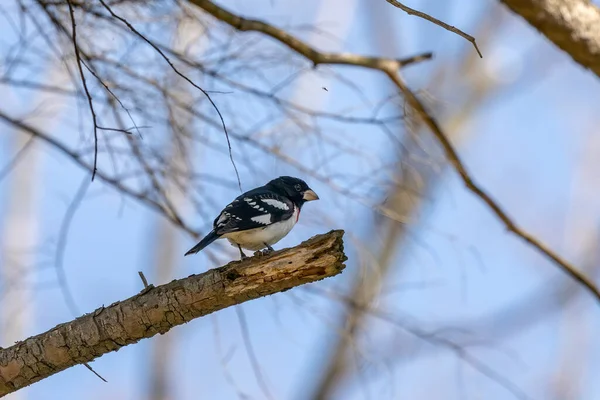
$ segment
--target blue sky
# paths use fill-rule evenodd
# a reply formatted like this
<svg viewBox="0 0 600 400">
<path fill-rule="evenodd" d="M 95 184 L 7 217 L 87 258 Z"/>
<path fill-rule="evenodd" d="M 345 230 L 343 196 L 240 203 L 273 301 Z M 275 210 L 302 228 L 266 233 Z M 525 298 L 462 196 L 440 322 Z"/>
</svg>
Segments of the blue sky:
<svg viewBox="0 0 600 400">
<path fill-rule="evenodd" d="M 505 337 L 495 337 L 493 325 L 474 332 L 461 332 L 455 321 L 480 321 L 544 284 L 548 286 L 548 295 L 536 301 L 553 304 L 552 282 L 566 279 L 557 268 L 513 235 L 509 235 L 487 208 L 464 187 L 452 170 L 445 171 L 419 226 L 415 226 L 389 280 L 390 286 L 419 282 L 432 283 L 423 289 L 398 291 L 384 297 L 378 304 L 427 329 L 449 328 L 448 337 L 477 343 L 468 350 L 534 399 L 551 398 L 562 372 L 557 366 L 580 368 L 578 399 L 597 399 L 600 389 L 593 379 L 600 357 L 600 347 L 591 340 L 600 326 L 600 310 L 585 292 L 572 306 Z M 599 212 L 595 194 L 597 112 L 593 113 L 600 100 L 597 77 L 582 69 L 521 21 L 502 9 L 497 17 L 502 19 L 483 48 L 484 60 L 476 60 L 479 73 L 491 73 L 510 81 L 487 100 L 461 129 L 467 138 L 458 148 L 471 174 L 521 226 L 577 265 L 585 263 L 583 244 L 594 238 Z M 86 312 L 132 295 L 142 288 L 136 271 L 148 271 L 159 216 L 132 200 L 124 198 L 99 182 L 93 182 L 72 223 L 63 265 L 79 309 Z M 401 57 L 432 50 L 436 59 L 405 71 L 412 88 L 421 90 L 438 66 L 467 57 L 473 51 L 468 42 L 440 28 L 391 8 L 386 2 L 334 0 L 317 12 L 319 1 L 274 4 L 261 0 L 260 6 L 234 2 L 221 3 L 241 14 L 265 19 L 277 25 L 315 23 L 340 38 L 339 43 L 323 35 L 302 34 L 321 49 Z M 432 348 L 389 324 L 374 320 L 364 340 L 365 355 L 359 371 L 368 384 L 354 383 L 338 395 L 340 399 L 385 398 L 504 399 L 515 398 L 509 391 L 461 362 L 449 350 Z M 299 289 L 243 304 L 257 357 L 272 393 L 276 399 L 303 399 L 310 395 L 312 378 L 319 374 L 339 317 L 340 306 Z M 233 307 L 168 332 L 178 341 L 171 363 L 174 399 L 236 399 L 236 389 L 226 381 L 226 372 L 231 375 L 242 392 L 257 400 L 264 398 L 248 360 Z M 110 382 L 106 385 L 83 367 L 71 368 L 21 391 L 28 399 L 140 399 L 145 395 L 151 339 L 106 355 L 91 365 Z M 36 215 L 39 221 L 33 281 L 38 284 L 55 282 L 55 272 L 51 264 L 58 231 L 67 206 L 86 174 L 58 153 L 38 144 Z M 349 237 L 361 238 L 366 248 L 376 252 L 379 240 L 369 236 L 374 213 L 361 205 L 341 197 L 323 183 L 306 179 L 323 200 L 306 206 L 299 226 L 277 246 L 281 248 L 293 245 L 313 235 L 334 228 L 346 229 L 349 256 L 348 269 L 342 276 L 316 284 L 324 288 L 343 288 L 366 259 Z M 469 32 L 477 32 L 478 21 L 485 21 L 490 2 L 473 3 L 462 0 L 444 3 L 428 1 L 411 4 Z M 295 99 L 331 112 L 353 104 L 345 88 L 334 81 L 303 79 Z M 72 318 L 57 286 L 35 290 L 33 335 Z M 360 126 L 332 126 L 345 142 L 355 143 L 384 160 L 394 155 L 386 139 Z M 272 158 L 254 160 L 259 174 L 241 167 L 242 183 L 246 190 L 281 174 L 299 175 L 296 170 Z M 436 100 L 442 122 L 448 122 L 457 111 L 454 99 L 461 96 L 461 81 L 425 88 Z M 342 67 L 336 71 L 360 84 L 372 102 L 391 92 L 382 76 Z M 54 136 L 77 142 L 75 106 L 70 105 L 55 117 Z M 32 110 L 28 96 L 1 86 L 0 109 L 16 112 Z M 225 156 L 207 152 L 199 163 L 200 167 L 232 180 L 233 171 Z M 182 277 L 214 267 L 204 255 L 179 259 L 175 276 Z M 306 163 L 316 160 L 314 143 L 307 137 L 299 149 L 288 143 L 282 150 Z M 316 170 L 321 174 L 355 171 L 365 166 L 348 157 Z M 0 123 L 0 161 L 10 158 L 8 126 Z M 224 204 L 237 195 L 236 189 L 214 188 L 215 203 Z M 390 33 L 387 46 L 376 46 L 368 36 L 377 27 Z M 0 207 L 5 206 L 11 177 L 0 181 Z M 231 356 L 227 367 L 223 367 L 215 339 L 216 323 L 223 352 Z M 191 238 L 181 233 L 178 245 L 182 253 L 194 243 Z M 192 226 L 205 227 L 208 222 L 194 215 L 185 215 Z M 223 260 L 236 257 L 235 250 L 220 246 L 228 252 L 219 255 Z M 377 23 L 368 20 L 367 7 L 372 7 Z M 0 40 L 0 51 L 5 51 L 10 35 Z M 234 140 L 232 144 L 238 156 L 244 145 Z M 6 25 L 0 24 L 0 36 L 9 35 Z M 506 320 L 497 320 L 498 330 L 503 330 Z M 41 104 L 47 113 L 56 105 Z M 147 133 L 145 141 L 161 133 Z M 240 112 L 247 110 L 241 97 Z M 17 168 L 32 166 L 22 161 Z"/>
</svg>

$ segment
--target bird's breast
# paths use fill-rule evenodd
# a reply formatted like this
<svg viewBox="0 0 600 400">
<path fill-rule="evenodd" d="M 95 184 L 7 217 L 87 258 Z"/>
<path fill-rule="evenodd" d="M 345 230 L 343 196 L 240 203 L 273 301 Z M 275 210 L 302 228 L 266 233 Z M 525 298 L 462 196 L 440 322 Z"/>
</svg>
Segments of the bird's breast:
<svg viewBox="0 0 600 400">
<path fill-rule="evenodd" d="M 236 245 L 238 244 L 245 249 L 256 251 L 265 248 L 265 244 L 272 245 L 279 241 L 288 234 L 295 225 L 298 219 L 299 213 L 298 207 L 294 207 L 294 214 L 286 220 L 273 223 L 267 226 L 238 232 L 232 232 L 222 235 L 232 243 Z"/>
</svg>

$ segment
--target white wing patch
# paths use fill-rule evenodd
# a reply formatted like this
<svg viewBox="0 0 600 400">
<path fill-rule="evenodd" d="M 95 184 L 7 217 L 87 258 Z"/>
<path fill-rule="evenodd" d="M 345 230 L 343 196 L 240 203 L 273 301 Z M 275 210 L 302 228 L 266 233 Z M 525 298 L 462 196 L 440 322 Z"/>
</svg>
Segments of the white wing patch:
<svg viewBox="0 0 600 400">
<path fill-rule="evenodd" d="M 281 201 L 274 199 L 261 199 L 261 201 L 275 208 L 277 208 L 283 210 L 289 210 L 289 208 L 287 204 Z"/>
<path fill-rule="evenodd" d="M 230 219 L 234 219 L 239 221 L 243 220 L 241 218 L 226 211 L 223 211 L 219 217 L 216 224 L 218 226 L 222 226 L 227 224 Z"/>
<path fill-rule="evenodd" d="M 257 223 L 264 224 L 262 225 L 267 225 L 271 223 L 271 214 L 263 214 L 263 215 L 252 217 L 251 220 Z"/>
<path fill-rule="evenodd" d="M 255 200 L 251 198 L 245 197 L 243 200 L 247 202 L 249 206 L 253 207 L 253 208 L 258 210 L 262 212 L 266 212 L 266 210 L 259 205 L 257 204 Z"/>
<path fill-rule="evenodd" d="M 219 217 L 219 219 L 217 221 L 217 225 L 220 225 L 228 219 L 229 219 L 230 215 L 231 214 L 227 212 L 223 212 Z"/>
</svg>

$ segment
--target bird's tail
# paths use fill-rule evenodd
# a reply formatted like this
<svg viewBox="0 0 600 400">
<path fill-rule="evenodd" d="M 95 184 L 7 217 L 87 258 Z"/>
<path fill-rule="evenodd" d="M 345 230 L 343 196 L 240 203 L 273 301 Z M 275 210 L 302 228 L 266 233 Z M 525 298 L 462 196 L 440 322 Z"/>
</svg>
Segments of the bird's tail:
<svg viewBox="0 0 600 400">
<path fill-rule="evenodd" d="M 185 256 L 197 253 L 213 242 L 220 237 L 216 234 L 213 229 L 209 234 L 208 234 L 197 244 L 195 246 L 185 253 Z"/>
</svg>

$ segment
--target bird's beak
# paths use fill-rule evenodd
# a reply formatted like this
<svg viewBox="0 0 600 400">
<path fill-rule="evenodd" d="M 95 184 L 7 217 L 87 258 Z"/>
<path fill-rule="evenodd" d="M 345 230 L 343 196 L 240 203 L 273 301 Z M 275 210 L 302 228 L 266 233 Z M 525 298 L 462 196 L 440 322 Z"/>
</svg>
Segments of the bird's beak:
<svg viewBox="0 0 600 400">
<path fill-rule="evenodd" d="M 306 190 L 303 195 L 303 199 L 306 201 L 311 201 L 320 199 L 319 198 L 318 196 L 313 190 L 309 189 L 310 190 Z"/>
</svg>

